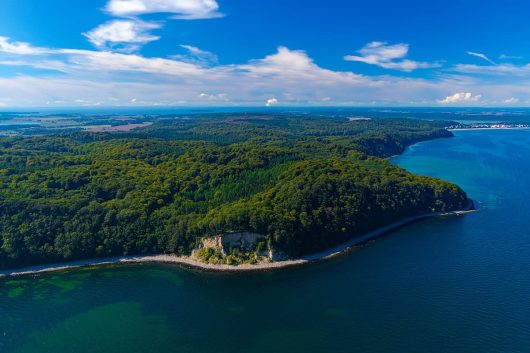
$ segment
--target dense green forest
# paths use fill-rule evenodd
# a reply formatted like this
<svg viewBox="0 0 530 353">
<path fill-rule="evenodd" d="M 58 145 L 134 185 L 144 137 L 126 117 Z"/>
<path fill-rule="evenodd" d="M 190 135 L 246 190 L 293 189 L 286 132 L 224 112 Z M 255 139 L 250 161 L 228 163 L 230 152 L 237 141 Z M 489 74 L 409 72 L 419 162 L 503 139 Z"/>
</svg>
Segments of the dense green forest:
<svg viewBox="0 0 530 353">
<path fill-rule="evenodd" d="M 8 137 L 0 139 L 0 268 L 103 256 L 148 253 L 189 254 L 201 237 L 231 231 L 246 230 L 268 235 L 272 247 L 294 256 L 321 250 L 351 237 L 402 218 L 428 212 L 464 208 L 467 202 L 466 194 L 455 185 L 436 179 L 412 175 L 382 159 L 403 152 L 405 147 L 418 141 L 453 136 L 444 127 L 448 123 L 401 119 L 375 119 L 367 121 L 350 121 L 342 119 L 259 115 L 204 115 L 192 117 L 172 117 L 148 127 L 125 133 L 81 133 L 28 137 Z"/>
</svg>

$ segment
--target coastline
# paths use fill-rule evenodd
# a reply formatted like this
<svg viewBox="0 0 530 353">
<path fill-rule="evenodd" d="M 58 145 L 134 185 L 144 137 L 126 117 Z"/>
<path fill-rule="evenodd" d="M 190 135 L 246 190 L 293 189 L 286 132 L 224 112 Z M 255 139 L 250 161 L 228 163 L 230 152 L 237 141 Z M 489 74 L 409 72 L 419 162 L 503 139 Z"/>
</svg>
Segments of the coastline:
<svg viewBox="0 0 530 353">
<path fill-rule="evenodd" d="M 504 128 L 461 128 L 451 129 L 447 129 L 447 131 L 465 131 L 484 130 L 491 130 L 495 131 L 502 130 L 526 130 L 530 129 L 530 127 L 506 127 Z"/>
<path fill-rule="evenodd" d="M 327 260 L 347 253 L 354 248 L 365 244 L 376 239 L 386 236 L 389 233 L 407 225 L 429 218 L 453 216 L 460 216 L 471 212 L 475 212 L 474 204 L 471 199 L 467 208 L 460 210 L 444 212 L 437 212 L 406 218 L 349 240 L 332 248 L 316 253 L 289 260 L 270 262 L 266 262 L 255 264 L 244 264 L 235 266 L 227 265 L 218 265 L 206 264 L 188 256 L 179 256 L 163 254 L 157 255 L 122 256 L 94 259 L 83 260 L 61 263 L 40 265 L 23 268 L 7 270 L 0 270 L 0 278 L 30 275 L 67 270 L 86 267 L 92 267 L 116 264 L 147 263 L 156 263 L 175 264 L 190 268 L 208 271 L 237 272 L 274 270 L 284 268 L 309 264 Z"/>
</svg>

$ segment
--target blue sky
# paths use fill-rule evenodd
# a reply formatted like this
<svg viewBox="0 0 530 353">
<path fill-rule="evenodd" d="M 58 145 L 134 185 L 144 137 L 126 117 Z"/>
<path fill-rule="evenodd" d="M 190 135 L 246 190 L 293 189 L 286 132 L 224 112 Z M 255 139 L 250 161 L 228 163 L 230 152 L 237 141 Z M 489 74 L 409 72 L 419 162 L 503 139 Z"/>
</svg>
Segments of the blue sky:
<svg viewBox="0 0 530 353">
<path fill-rule="evenodd" d="M 527 1 L 464 1 L 374 0 L 370 1 L 340 0 L 317 1 L 285 0 L 99 0 L 82 1 L 60 0 L 1 0 L 0 5 L 0 108 L 23 107 L 126 106 L 234 106 L 240 105 L 335 106 L 530 106 L 530 47 L 525 44 L 530 34 L 528 20 L 530 5 Z"/>
</svg>

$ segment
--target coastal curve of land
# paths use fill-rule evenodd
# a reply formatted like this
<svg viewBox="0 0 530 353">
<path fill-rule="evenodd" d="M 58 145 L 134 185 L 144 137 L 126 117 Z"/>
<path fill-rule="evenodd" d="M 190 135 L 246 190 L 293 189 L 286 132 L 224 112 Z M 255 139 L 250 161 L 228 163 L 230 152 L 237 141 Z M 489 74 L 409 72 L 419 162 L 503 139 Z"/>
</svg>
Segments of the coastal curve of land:
<svg viewBox="0 0 530 353">
<path fill-rule="evenodd" d="M 181 265 L 186 268 L 197 269 L 205 271 L 239 272 L 244 271 L 254 271 L 275 270 L 289 267 L 298 266 L 324 261 L 347 253 L 354 248 L 387 235 L 391 232 L 400 228 L 425 219 L 436 217 L 454 217 L 477 211 L 471 201 L 466 209 L 444 212 L 436 212 L 403 219 L 354 238 L 339 245 L 321 252 L 287 260 L 279 261 L 263 262 L 255 264 L 223 265 L 206 264 L 190 256 L 181 256 L 162 254 L 157 255 L 123 256 L 95 259 L 82 260 L 62 263 L 41 265 L 17 269 L 5 270 L 0 271 L 0 277 L 32 275 L 51 272 L 61 271 L 85 267 L 102 266 L 116 264 L 131 264 L 160 263 Z"/>
<path fill-rule="evenodd" d="M 119 262 L 175 262 L 198 268 L 216 270 L 257 270 L 302 264 L 331 256 L 411 221 L 467 208 L 469 200 L 465 191 L 456 185 L 436 178 L 415 175 L 394 165 L 384 158 L 402 153 L 409 145 L 424 141 L 455 136 L 445 128 L 457 123 L 398 119 L 351 120 L 336 118 L 260 115 L 201 116 L 183 120 L 178 116 L 129 132 L 81 132 L 41 136 L 0 138 L 0 185 L 0 270 L 8 274 L 68 266 L 83 266 Z"/>
</svg>

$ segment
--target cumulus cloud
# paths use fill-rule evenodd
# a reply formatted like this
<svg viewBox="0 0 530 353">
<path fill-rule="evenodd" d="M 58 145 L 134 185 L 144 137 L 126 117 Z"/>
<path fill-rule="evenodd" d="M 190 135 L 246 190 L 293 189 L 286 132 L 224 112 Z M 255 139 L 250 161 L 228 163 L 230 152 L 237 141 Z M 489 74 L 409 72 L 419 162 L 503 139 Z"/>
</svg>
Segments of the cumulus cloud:
<svg viewBox="0 0 530 353">
<path fill-rule="evenodd" d="M 442 84 L 419 79 L 404 79 L 396 77 L 369 77 L 348 72 L 334 71 L 320 67 L 303 51 L 280 47 L 276 53 L 241 65 L 217 65 L 210 67 L 169 59 L 130 54 L 88 50 L 58 49 L 52 54 L 64 67 L 64 75 L 33 77 L 24 75 L 11 78 L 0 79 L 0 95 L 13 98 L 13 105 L 28 106 L 41 106 L 47 102 L 63 101 L 65 105 L 75 105 L 74 100 L 84 96 L 89 102 L 104 102 L 108 105 L 167 105 L 224 103 L 228 101 L 220 92 L 230 98 L 231 104 L 277 104 L 279 95 L 283 96 L 282 101 L 288 104 L 322 104 L 323 97 L 333 97 L 334 104 L 365 105 L 376 97 L 385 97 L 383 104 L 391 104 L 429 93 L 433 101 L 444 91 L 453 89 Z M 41 66 L 48 58 L 44 57 L 37 60 L 26 61 L 24 65 Z M 132 102 L 131 97 L 138 97 L 138 101 Z M 271 97 L 271 92 L 275 92 L 275 97 Z M 110 103 L 108 97 L 115 99 Z"/>
<path fill-rule="evenodd" d="M 291 50 L 285 47 L 279 47 L 277 53 L 268 56 L 263 59 L 255 60 L 250 64 L 242 67 L 256 74 L 283 74 L 287 73 L 291 74 L 295 73 L 299 73 L 303 74 L 304 72 L 311 71 L 315 66 L 312 60 L 304 51 L 296 50 Z"/>
<path fill-rule="evenodd" d="M 93 45 L 100 48 L 111 48 L 118 45 L 130 52 L 137 44 L 144 44 L 149 42 L 158 40 L 160 38 L 149 33 L 150 30 L 161 28 L 159 24 L 151 22 L 147 22 L 136 20 L 116 20 L 107 22 L 84 34 Z"/>
<path fill-rule="evenodd" d="M 478 90 L 487 97 L 520 97 L 526 103 L 530 93 L 530 78 L 521 78 L 521 84 L 483 82 L 478 76 L 447 74 L 440 73 L 432 78 L 403 77 L 390 75 L 378 76 L 359 75 L 352 72 L 331 70 L 318 65 L 305 51 L 279 47 L 277 51 L 260 59 L 254 59 L 242 64 L 212 64 L 207 66 L 200 63 L 187 62 L 174 58 L 149 57 L 138 54 L 107 51 L 68 49 L 47 49 L 40 55 L 24 55 L 0 54 L 0 65 L 9 65 L 14 68 L 8 71 L 21 73 L 0 78 L 0 100 L 10 106 L 41 107 L 47 104 L 57 106 L 95 105 L 122 106 L 158 105 L 174 106 L 181 105 L 267 105 L 320 105 L 332 99 L 333 105 L 395 105 L 406 104 L 431 105 L 448 92 L 473 92 Z M 476 103 L 479 97 L 463 93 L 447 100 L 449 105 L 452 101 L 467 100 L 471 103 Z M 26 66 L 42 69 L 47 68 L 55 72 L 41 71 L 37 74 L 25 70 Z M 206 51 L 189 45 L 186 51 L 198 55 Z M 480 104 L 493 104 L 494 100 L 480 99 Z M 497 99 L 497 104 L 509 104 Z"/>
<path fill-rule="evenodd" d="M 273 106 L 278 104 L 280 102 L 275 98 L 271 98 L 266 101 L 266 106 L 268 107 Z"/>
<path fill-rule="evenodd" d="M 228 97 L 227 99 L 227 94 L 223 93 L 213 94 L 204 93 L 200 93 L 199 96 L 199 98 L 208 100 L 213 101 L 229 101 Z"/>
<path fill-rule="evenodd" d="M 505 100 L 504 103 L 509 104 L 515 104 L 519 102 L 519 99 L 514 97 L 512 97 L 510 98 Z"/>
<path fill-rule="evenodd" d="M 461 92 L 459 93 L 455 93 L 454 95 L 448 96 L 444 99 L 439 101 L 440 104 L 456 104 L 461 103 L 478 102 L 483 97 L 480 95 L 473 95 L 472 93 L 468 92 Z"/>
<path fill-rule="evenodd" d="M 467 54 L 473 56 L 480 58 L 488 62 L 493 65 L 496 65 L 496 63 L 484 54 L 482 53 L 480 53 L 468 51 Z"/>
<path fill-rule="evenodd" d="M 322 68 L 314 63 L 313 59 L 307 55 L 306 51 L 298 50 L 294 50 L 284 47 L 279 47 L 276 53 L 259 60 L 252 60 L 247 64 L 237 66 L 237 71 L 245 73 L 245 77 L 261 80 L 275 80 L 277 84 L 286 87 L 290 87 L 291 90 L 299 90 L 303 87 L 296 87 L 300 84 L 305 85 L 310 82 L 313 86 L 303 88 L 304 90 L 311 89 L 316 93 L 329 87 L 338 84 L 360 84 L 367 81 L 364 76 L 348 72 L 334 71 Z M 259 80 L 255 83 L 259 85 Z"/>
<path fill-rule="evenodd" d="M 189 20 L 214 18 L 223 16 L 218 12 L 219 6 L 215 0 L 109 0 L 105 8 L 108 13 L 117 17 L 125 18 L 120 20 L 112 20 L 97 27 L 90 31 L 83 34 L 92 44 L 101 49 L 110 49 L 128 52 L 131 52 L 141 48 L 141 45 L 160 39 L 160 37 L 150 33 L 151 30 L 158 29 L 162 27 L 160 23 L 142 21 L 139 16 L 143 15 L 154 14 L 171 14 L 173 19 Z M 200 54 L 202 60 L 207 52 L 200 53 L 195 51 L 195 56 Z M 199 48 L 188 46 L 188 50 L 191 52 Z"/>
<path fill-rule="evenodd" d="M 404 43 L 391 45 L 385 42 L 374 41 L 365 45 L 362 49 L 358 50 L 359 55 L 350 55 L 344 56 L 344 60 L 349 61 L 355 61 L 378 66 L 388 69 L 392 69 L 410 72 L 419 69 L 433 68 L 440 67 L 439 63 L 418 62 L 406 59 L 409 51 L 409 45 Z"/>
<path fill-rule="evenodd" d="M 24 55 L 37 55 L 42 54 L 47 52 L 47 49 L 43 48 L 34 47 L 28 43 L 22 42 L 13 42 L 7 37 L 0 36 L 0 52 L 11 54 Z"/>
<path fill-rule="evenodd" d="M 195 19 L 203 19 L 214 18 L 223 16 L 219 11 L 219 4 L 214 0 L 110 0 L 106 6 L 106 10 L 115 16 L 124 17 L 156 13 L 164 13 L 173 14 L 173 18 L 190 20 Z"/>
</svg>

